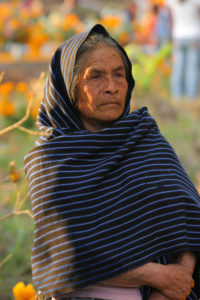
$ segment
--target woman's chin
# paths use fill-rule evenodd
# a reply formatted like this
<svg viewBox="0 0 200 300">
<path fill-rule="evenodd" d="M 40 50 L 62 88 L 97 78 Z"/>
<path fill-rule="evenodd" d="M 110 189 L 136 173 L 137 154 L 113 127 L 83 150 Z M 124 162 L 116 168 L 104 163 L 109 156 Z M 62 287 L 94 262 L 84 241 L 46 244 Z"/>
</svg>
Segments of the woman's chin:
<svg viewBox="0 0 200 300">
<path fill-rule="evenodd" d="M 119 119 L 123 112 L 124 111 L 119 110 L 121 111 L 117 110 L 116 112 L 116 110 L 108 109 L 104 114 L 102 117 L 102 122 L 112 122 L 110 123 L 114 122 Z"/>
</svg>

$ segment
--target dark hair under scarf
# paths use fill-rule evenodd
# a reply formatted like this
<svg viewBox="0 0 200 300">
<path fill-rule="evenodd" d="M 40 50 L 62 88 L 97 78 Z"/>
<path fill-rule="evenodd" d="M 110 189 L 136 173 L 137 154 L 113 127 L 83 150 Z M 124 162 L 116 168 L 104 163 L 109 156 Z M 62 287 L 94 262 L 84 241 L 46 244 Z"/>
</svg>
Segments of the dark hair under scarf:
<svg viewBox="0 0 200 300">
<path fill-rule="evenodd" d="M 80 46 L 91 32 L 97 32 L 107 36 L 107 31 L 100 25 L 95 25 L 90 32 L 76 35 L 62 44 L 53 57 L 46 84 L 45 93 L 38 116 L 37 123 L 41 130 L 46 131 L 50 136 L 40 138 L 35 147 L 25 156 L 25 170 L 29 183 L 35 227 L 32 254 L 33 283 L 47 296 L 54 296 L 72 291 L 105 280 L 152 261 L 170 263 L 171 254 L 189 250 L 199 253 L 200 249 L 200 197 L 193 184 L 185 172 L 172 148 L 161 134 L 154 120 L 145 107 L 129 114 L 129 104 L 134 82 L 131 72 L 131 64 L 124 50 L 119 46 L 126 58 L 129 68 L 129 94 L 123 116 L 110 127 L 95 133 L 85 130 L 68 96 L 76 54 Z M 195 275 L 195 286 L 188 299 L 198 299 L 197 290 L 199 283 L 199 265 L 197 264 Z M 143 299 L 147 298 L 144 292 Z"/>
</svg>

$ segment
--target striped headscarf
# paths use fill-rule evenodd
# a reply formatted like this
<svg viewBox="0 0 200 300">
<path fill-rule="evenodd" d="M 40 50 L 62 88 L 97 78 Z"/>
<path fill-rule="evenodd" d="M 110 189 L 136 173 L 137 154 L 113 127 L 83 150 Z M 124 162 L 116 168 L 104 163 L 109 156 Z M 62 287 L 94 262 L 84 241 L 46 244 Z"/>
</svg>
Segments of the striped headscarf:
<svg viewBox="0 0 200 300">
<path fill-rule="evenodd" d="M 131 93 L 134 86 L 134 80 L 131 74 L 131 64 L 123 49 L 117 44 L 126 57 L 128 65 L 128 72 L 127 77 L 129 88 L 124 114 L 110 127 L 95 133 L 87 131 L 83 126 L 69 97 L 69 90 L 73 74 L 73 70 L 77 52 L 80 46 L 91 32 L 96 32 L 108 36 L 107 31 L 100 25 L 96 25 L 88 32 L 76 35 L 62 44 L 53 56 L 47 79 L 44 97 L 37 120 L 38 125 L 42 131 L 46 131 L 49 135 L 40 137 L 36 145 L 25 157 L 25 170 L 29 183 L 35 227 L 34 234 L 34 243 L 32 251 L 32 262 L 33 280 L 37 288 L 41 290 L 45 296 L 54 296 L 65 293 L 100 282 L 142 265 L 151 261 L 158 261 L 162 258 L 164 262 L 169 262 L 171 254 L 188 250 L 200 253 L 200 197 L 193 184 L 184 170 L 172 148 L 160 132 L 155 121 L 144 107 L 129 114 L 129 108 Z M 200 278 L 196 275 L 196 289 Z"/>
</svg>

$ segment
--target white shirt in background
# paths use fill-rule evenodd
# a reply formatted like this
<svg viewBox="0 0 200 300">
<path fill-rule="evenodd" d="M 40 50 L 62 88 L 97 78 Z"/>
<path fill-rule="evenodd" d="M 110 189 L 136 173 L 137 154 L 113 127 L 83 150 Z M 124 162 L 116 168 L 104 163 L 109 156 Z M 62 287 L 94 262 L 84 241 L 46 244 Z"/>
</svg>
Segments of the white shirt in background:
<svg viewBox="0 0 200 300">
<path fill-rule="evenodd" d="M 186 0 L 182 2 L 178 0 L 166 0 L 166 4 L 169 8 L 171 12 L 172 16 L 172 20 L 173 24 L 172 29 L 172 37 L 175 39 L 193 38 L 196 39 L 200 38 L 200 11 L 199 13 L 200 7 L 200 0 Z"/>
</svg>

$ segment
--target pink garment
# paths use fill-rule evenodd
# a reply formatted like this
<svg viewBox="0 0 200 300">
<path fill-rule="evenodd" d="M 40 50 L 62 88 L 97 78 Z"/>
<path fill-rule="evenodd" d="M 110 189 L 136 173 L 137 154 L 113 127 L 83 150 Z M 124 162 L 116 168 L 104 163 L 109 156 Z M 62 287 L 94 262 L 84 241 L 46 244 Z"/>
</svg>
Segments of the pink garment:
<svg viewBox="0 0 200 300">
<path fill-rule="evenodd" d="M 89 287 L 79 290 L 67 294 L 67 297 L 73 297 L 96 298 L 110 300 L 142 300 L 140 289 L 138 288 L 111 287 L 94 285 Z"/>
</svg>

